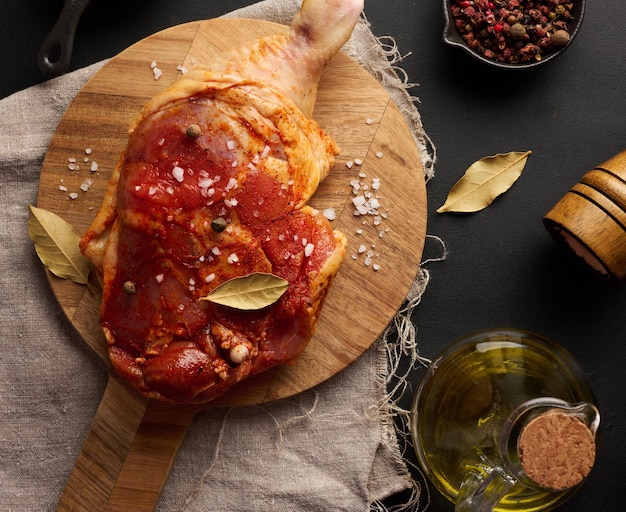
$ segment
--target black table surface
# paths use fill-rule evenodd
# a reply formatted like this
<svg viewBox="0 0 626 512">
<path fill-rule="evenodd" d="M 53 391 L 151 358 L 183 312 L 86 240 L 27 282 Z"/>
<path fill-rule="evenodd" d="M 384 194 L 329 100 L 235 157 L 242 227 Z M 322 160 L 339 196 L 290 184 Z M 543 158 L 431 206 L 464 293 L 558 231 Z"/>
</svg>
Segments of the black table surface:
<svg viewBox="0 0 626 512">
<path fill-rule="evenodd" d="M 431 281 L 415 314 L 420 352 L 429 359 L 458 337 L 483 328 L 514 327 L 537 332 L 566 347 L 589 373 L 602 416 L 601 439 L 596 465 L 585 484 L 560 510 L 575 512 L 623 510 L 622 497 L 626 495 L 626 286 L 608 286 L 586 272 L 558 248 L 542 225 L 542 217 L 583 174 L 626 148 L 626 36 L 623 0 L 588 0 L 583 26 L 574 44 L 560 57 L 544 66 L 522 72 L 490 69 L 442 42 L 443 16 L 442 0 L 365 0 L 365 11 L 376 36 L 393 36 L 404 59 L 401 65 L 409 79 L 425 128 L 436 149 L 435 178 L 428 183 L 428 232 L 441 238 L 449 251 L 445 261 L 426 264 Z M 164 28 L 194 20 L 213 17 L 254 2 L 247 0 L 142 0 L 93 0 L 83 15 L 78 28 L 70 71 L 113 56 L 133 43 Z M 4 0 L 0 9 L 0 98 L 45 80 L 36 67 L 36 52 L 60 13 L 62 0 Z M 449 190 L 473 162 L 489 154 L 533 150 L 523 174 L 513 187 L 485 210 L 471 215 L 438 214 L 435 210 L 443 203 Z M 453 511 L 453 506 L 433 491 L 429 511 Z M 424 257 L 436 257 L 441 249 L 429 239 Z M 413 369 L 410 377 L 416 384 L 424 369 Z M 410 389 L 402 402 L 410 404 Z"/>
</svg>

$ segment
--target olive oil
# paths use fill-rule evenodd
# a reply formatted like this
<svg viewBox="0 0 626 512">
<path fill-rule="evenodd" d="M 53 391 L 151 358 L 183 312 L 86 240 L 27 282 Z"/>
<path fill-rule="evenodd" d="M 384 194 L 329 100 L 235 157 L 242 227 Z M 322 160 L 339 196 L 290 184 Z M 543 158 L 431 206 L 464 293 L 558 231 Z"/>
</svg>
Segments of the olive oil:
<svg viewBox="0 0 626 512">
<path fill-rule="evenodd" d="M 551 397 L 571 403 L 586 402 L 593 403 L 593 396 L 584 373 L 568 353 L 558 346 L 529 333 L 513 330 L 481 332 L 459 340 L 433 361 L 416 392 L 411 415 L 411 430 L 417 455 L 427 475 L 440 492 L 455 503 L 463 481 L 473 474 L 483 478 L 494 468 L 501 464 L 500 439 L 504 424 L 512 411 L 529 400 L 541 397 Z M 573 490 L 554 492 L 534 489 L 517 482 L 506 493 L 494 510 L 499 511 L 535 511 L 552 509 L 566 499 Z"/>
</svg>

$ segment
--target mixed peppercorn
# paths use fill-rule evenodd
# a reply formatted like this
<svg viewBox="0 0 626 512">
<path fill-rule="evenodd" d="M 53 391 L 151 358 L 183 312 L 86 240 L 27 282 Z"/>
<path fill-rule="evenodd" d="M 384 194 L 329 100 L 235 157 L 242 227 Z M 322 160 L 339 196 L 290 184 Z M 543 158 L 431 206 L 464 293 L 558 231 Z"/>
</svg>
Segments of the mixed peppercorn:
<svg viewBox="0 0 626 512">
<path fill-rule="evenodd" d="M 568 25 L 572 19 L 573 0 L 452 0 L 451 14 L 457 29 L 468 47 L 489 60 L 508 64 L 529 63 L 542 60 L 546 55 L 563 47 L 568 43 L 570 36 Z"/>
</svg>

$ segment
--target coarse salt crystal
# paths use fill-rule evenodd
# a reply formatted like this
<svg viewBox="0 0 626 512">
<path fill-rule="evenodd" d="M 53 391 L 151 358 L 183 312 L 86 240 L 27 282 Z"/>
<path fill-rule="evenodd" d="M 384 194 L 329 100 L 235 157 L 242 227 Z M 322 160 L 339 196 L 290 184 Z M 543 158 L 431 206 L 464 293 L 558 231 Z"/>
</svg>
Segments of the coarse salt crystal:
<svg viewBox="0 0 626 512">
<path fill-rule="evenodd" d="M 366 199 L 364 195 L 359 195 L 353 198 L 352 197 L 352 202 L 355 207 L 365 205 L 366 201 Z"/>
<path fill-rule="evenodd" d="M 365 253 L 367 251 L 367 247 L 365 245 L 361 244 L 358 249 L 358 253 L 361 254 Z"/>
<path fill-rule="evenodd" d="M 76 158 L 72 157 L 70 157 L 69 159 L 68 157 L 68 162 L 70 163 L 74 163 L 76 162 Z"/>
<path fill-rule="evenodd" d="M 261 157 L 263 159 L 267 157 L 270 151 L 270 147 L 267 145 L 266 144 L 262 152 Z"/>
<path fill-rule="evenodd" d="M 92 153 L 92 149 L 90 148 L 86 148 L 84 152 L 88 155 Z"/>
<path fill-rule="evenodd" d="M 310 243 L 309 243 L 307 244 L 306 245 L 304 251 L 305 256 L 308 257 L 313 253 L 315 247 L 314 244 Z"/>
<path fill-rule="evenodd" d="M 346 167 L 350 169 L 353 167 L 354 163 L 353 161 L 347 161 L 346 163 Z"/>
<path fill-rule="evenodd" d="M 187 73 L 188 69 L 184 66 L 182 65 L 178 65 L 176 69 L 182 73 L 183 74 Z"/>
<path fill-rule="evenodd" d="M 381 158 L 384 156 L 382 151 L 377 151 L 379 152 L 376 152 L 375 156 L 380 159 Z"/>
<path fill-rule="evenodd" d="M 228 191 L 232 189 L 237 188 L 238 183 L 236 179 L 234 178 L 230 178 L 227 185 L 225 189 Z"/>
<path fill-rule="evenodd" d="M 219 256 L 221 253 L 220 249 L 217 247 L 213 247 L 211 250 L 211 251 L 215 256 Z"/>
<path fill-rule="evenodd" d="M 78 198 L 78 194 L 74 192 L 73 192 L 69 194 L 69 198 L 72 200 L 74 200 Z"/>
<path fill-rule="evenodd" d="M 59 190 L 63 192 L 67 192 L 68 188 L 62 185 L 59 185 Z"/>
<path fill-rule="evenodd" d="M 152 196 L 158 191 L 158 187 L 154 186 L 151 186 L 149 189 L 148 195 L 151 196 Z"/>
<path fill-rule="evenodd" d="M 177 166 L 175 166 L 172 171 L 172 176 L 179 182 L 183 182 L 184 178 L 184 171 L 181 167 Z"/>
<path fill-rule="evenodd" d="M 227 259 L 228 263 L 232 264 L 238 262 L 239 260 L 239 259 L 236 253 L 231 253 L 228 257 Z"/>
<path fill-rule="evenodd" d="M 96 172 L 98 169 L 98 163 L 94 161 L 91 162 L 90 171 L 92 172 Z"/>
<path fill-rule="evenodd" d="M 375 262 L 372 266 L 373 270 L 375 271 L 379 271 L 381 267 L 380 264 L 376 263 Z"/>
<path fill-rule="evenodd" d="M 93 184 L 93 180 L 89 179 L 85 179 L 81 185 L 80 187 L 82 191 L 88 191 L 89 189 Z"/>
<path fill-rule="evenodd" d="M 162 71 L 157 67 L 153 67 L 153 75 L 155 80 L 158 80 L 162 75 Z"/>
<path fill-rule="evenodd" d="M 160 284 L 163 282 L 164 278 L 164 274 L 159 274 L 155 276 L 155 280 Z"/>
<path fill-rule="evenodd" d="M 355 159 L 354 163 L 358 166 L 362 165 L 363 161 L 362 159 Z"/>
<path fill-rule="evenodd" d="M 336 213 L 334 209 L 332 208 L 327 208 L 323 211 L 323 215 L 327 220 L 332 221 L 336 219 Z"/>
<path fill-rule="evenodd" d="M 235 148 L 235 141 L 231 140 L 228 140 L 227 143 L 227 148 L 230 150 L 234 150 Z"/>
<path fill-rule="evenodd" d="M 374 121 L 370 118 L 369 117 L 366 121 L 366 124 L 371 125 L 373 122 Z"/>
<path fill-rule="evenodd" d="M 216 276 L 215 275 L 213 272 L 205 277 L 205 282 L 208 283 L 214 280 Z"/>
</svg>

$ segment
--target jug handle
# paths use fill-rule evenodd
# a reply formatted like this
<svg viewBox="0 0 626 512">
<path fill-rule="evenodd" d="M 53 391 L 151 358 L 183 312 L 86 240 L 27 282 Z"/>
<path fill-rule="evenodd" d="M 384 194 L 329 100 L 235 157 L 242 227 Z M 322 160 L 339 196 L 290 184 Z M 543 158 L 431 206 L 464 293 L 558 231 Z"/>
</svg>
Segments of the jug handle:
<svg viewBox="0 0 626 512">
<path fill-rule="evenodd" d="M 467 473 L 460 487 L 458 496 L 455 508 L 455 512 L 491 512 L 507 492 L 516 482 L 515 478 L 511 475 L 500 465 L 489 469 L 484 476 L 472 471 Z"/>
</svg>

